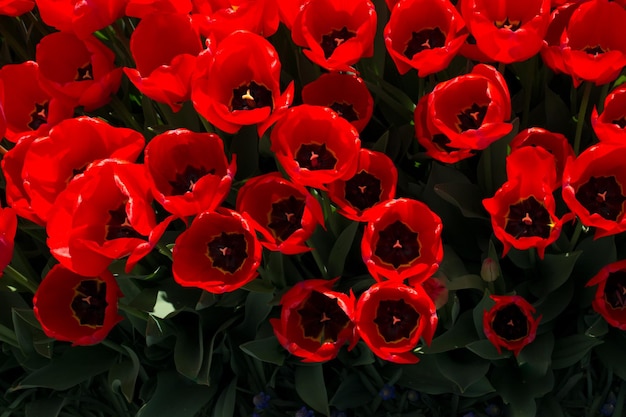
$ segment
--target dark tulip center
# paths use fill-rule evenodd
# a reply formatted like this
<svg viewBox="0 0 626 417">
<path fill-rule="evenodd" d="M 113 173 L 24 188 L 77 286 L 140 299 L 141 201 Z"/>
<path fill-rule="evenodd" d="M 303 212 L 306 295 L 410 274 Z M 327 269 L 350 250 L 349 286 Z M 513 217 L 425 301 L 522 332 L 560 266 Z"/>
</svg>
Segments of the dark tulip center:
<svg viewBox="0 0 626 417">
<path fill-rule="evenodd" d="M 510 20 L 508 17 L 504 20 L 500 21 L 496 21 L 494 22 L 495 26 L 501 29 L 506 29 L 510 30 L 514 32 L 520 28 L 522 24 L 520 20 Z"/>
<path fill-rule="evenodd" d="M 605 299 L 611 308 L 621 310 L 626 307 L 626 271 L 617 271 L 609 274 L 605 284 L 604 295 L 605 293 Z"/>
<path fill-rule="evenodd" d="M 597 56 L 604 53 L 609 52 L 607 51 L 609 50 L 604 48 L 599 45 L 594 45 L 596 46 L 588 46 L 584 48 L 583 47 L 583 51 L 590 55 Z"/>
<path fill-rule="evenodd" d="M 37 130 L 43 124 L 47 123 L 49 101 L 46 101 L 40 104 L 35 102 L 35 108 L 30 114 L 30 122 L 28 123 L 28 127 L 33 130 Z"/>
<path fill-rule="evenodd" d="M 106 235 L 105 239 L 110 240 L 118 238 L 143 238 L 132 226 L 129 221 L 126 212 L 126 203 L 122 203 L 116 210 L 109 210 L 110 219 L 105 228 L 106 230 Z"/>
<path fill-rule="evenodd" d="M 463 110 L 459 113 L 457 115 L 458 122 L 457 125 L 460 132 L 463 132 L 470 129 L 477 129 L 481 126 L 486 114 L 487 110 L 487 106 L 485 105 L 481 106 L 474 102 L 469 108 Z"/>
<path fill-rule="evenodd" d="M 435 134 L 434 136 L 433 134 L 431 141 L 436 147 L 442 151 L 447 152 L 449 153 L 454 151 L 458 151 L 459 149 L 448 146 L 449 143 L 451 142 L 449 138 L 443 134 Z"/>
<path fill-rule="evenodd" d="M 378 242 L 376 244 L 375 255 L 381 259 L 384 263 L 391 264 L 395 268 L 405 265 L 410 265 L 410 263 L 420 256 L 420 244 L 418 240 L 418 233 L 414 232 L 402 222 L 397 220 L 379 232 Z"/>
<path fill-rule="evenodd" d="M 539 237 L 547 240 L 554 225 L 548 210 L 532 196 L 509 207 L 509 211 L 506 217 L 504 230 L 510 235 L 517 239 L 524 237 Z"/>
<path fill-rule="evenodd" d="M 608 220 L 617 221 L 624 211 L 624 202 L 626 198 L 623 194 L 621 186 L 613 175 L 606 177 L 591 177 L 588 182 L 580 186 L 575 195 L 577 200 L 588 210 L 590 214 L 596 213 Z"/>
<path fill-rule="evenodd" d="M 522 339 L 528 336 L 529 332 L 529 320 L 520 307 L 514 304 L 509 304 L 498 310 L 494 316 L 492 323 L 492 327 L 495 333 L 501 338 L 511 342 Z"/>
<path fill-rule="evenodd" d="M 80 282 L 74 289 L 75 294 L 71 304 L 71 309 L 81 325 L 96 327 L 103 325 L 105 318 L 105 311 L 108 304 L 106 300 L 106 283 L 98 279 L 87 279 Z"/>
<path fill-rule="evenodd" d="M 397 342 L 403 339 L 409 339 L 413 331 L 418 328 L 419 314 L 414 307 L 407 303 L 402 299 L 397 300 L 384 300 L 380 301 L 376 312 L 376 317 L 373 322 L 377 325 L 378 333 L 389 343 Z"/>
<path fill-rule="evenodd" d="M 198 182 L 198 180 L 206 175 L 215 174 L 215 169 L 207 169 L 203 166 L 197 167 L 187 165 L 182 173 L 177 171 L 175 180 L 168 182 L 172 187 L 171 195 L 182 195 L 193 190 L 194 185 Z"/>
<path fill-rule="evenodd" d="M 260 85 L 253 81 L 249 82 L 251 83 L 244 84 L 233 90 L 233 96 L 230 103 L 231 111 L 240 110 L 251 110 L 263 107 L 268 107 L 273 108 L 273 101 L 272 92 L 264 86 Z"/>
<path fill-rule="evenodd" d="M 327 170 L 334 169 L 337 161 L 332 152 L 327 149 L 325 144 L 320 145 L 315 143 L 311 144 L 302 144 L 295 154 L 295 158 L 301 168 L 305 168 L 311 170 Z"/>
<path fill-rule="evenodd" d="M 333 102 L 329 107 L 337 113 L 337 114 L 350 122 L 355 121 L 359 119 L 357 112 L 354 109 L 353 105 L 348 103 L 342 102 L 341 103 L 337 102 Z"/>
<path fill-rule="evenodd" d="M 243 264 L 247 256 L 247 243 L 244 235 L 240 233 L 230 233 L 222 232 L 220 236 L 213 238 L 208 244 L 208 253 L 214 267 L 230 273 L 235 273 Z"/>
<path fill-rule="evenodd" d="M 443 47 L 445 45 L 446 37 L 445 33 L 443 33 L 439 27 L 424 29 L 418 32 L 412 32 L 412 37 L 407 43 L 404 54 L 408 59 L 412 59 L 414 55 L 424 50 Z"/>
<path fill-rule="evenodd" d="M 363 170 L 357 173 L 357 174 L 347 181 L 345 183 L 345 198 L 351 205 L 362 211 L 371 207 L 380 202 L 382 190 L 381 187 L 381 181 L 373 175 Z"/>
<path fill-rule="evenodd" d="M 75 79 L 77 81 L 83 81 L 92 80 L 94 79 L 93 74 L 93 70 L 92 65 L 90 62 L 77 69 L 77 73 Z"/>
<path fill-rule="evenodd" d="M 624 129 L 626 126 L 626 116 L 623 116 L 620 118 L 612 121 L 612 123 L 617 125 L 622 129 Z"/>
<path fill-rule="evenodd" d="M 476 41 L 475 37 L 471 34 L 470 33 L 466 39 L 466 43 L 472 45 L 476 45 Z"/>
<path fill-rule="evenodd" d="M 325 58 L 328 59 L 332 54 L 337 47 L 346 41 L 356 36 L 356 32 L 348 30 L 346 26 L 338 30 L 334 29 L 328 34 L 322 36 L 322 40 L 320 44 L 324 52 Z"/>
<path fill-rule="evenodd" d="M 272 208 L 269 215 L 270 219 L 269 227 L 277 238 L 284 241 L 292 235 L 296 231 L 302 227 L 301 222 L 305 206 L 305 200 L 302 198 L 297 198 L 293 195 L 286 198 L 282 199 L 272 204 Z"/>
<path fill-rule="evenodd" d="M 349 317 L 340 307 L 336 298 L 332 298 L 313 290 L 310 295 L 297 311 L 301 318 L 301 322 L 305 337 L 313 339 L 323 343 L 326 341 L 337 342 L 340 333 L 349 325 L 350 321 Z"/>
</svg>

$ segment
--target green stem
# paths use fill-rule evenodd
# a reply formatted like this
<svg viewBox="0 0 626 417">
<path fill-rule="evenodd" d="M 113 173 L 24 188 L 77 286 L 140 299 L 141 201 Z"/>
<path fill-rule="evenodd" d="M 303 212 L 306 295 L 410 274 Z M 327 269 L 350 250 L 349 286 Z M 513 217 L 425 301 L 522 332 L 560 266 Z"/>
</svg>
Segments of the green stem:
<svg viewBox="0 0 626 417">
<path fill-rule="evenodd" d="M 611 83 L 605 83 L 602 87 L 598 101 L 597 107 L 598 113 L 602 112 L 604 108 L 604 100 L 605 100 L 609 90 Z"/>
<path fill-rule="evenodd" d="M 502 62 L 499 62 L 497 70 L 504 76 L 506 68 L 506 64 Z"/>
<path fill-rule="evenodd" d="M 149 315 L 148 313 L 131 306 L 125 304 L 119 303 L 118 304 L 118 310 L 122 311 L 128 315 L 131 316 L 135 317 L 144 321 L 148 319 Z"/>
<path fill-rule="evenodd" d="M 591 91 L 592 86 L 592 82 L 585 82 L 582 99 L 579 110 L 577 118 L 577 123 L 575 136 L 574 141 L 574 149 L 575 155 L 578 155 L 580 151 L 580 145 L 582 134 L 584 124 Z"/>
<path fill-rule="evenodd" d="M 484 161 L 483 165 L 485 180 L 485 185 L 489 194 L 491 195 L 495 194 L 492 163 L 492 158 L 491 160 L 492 155 L 491 146 L 489 146 L 483 150 L 483 154 L 482 156 Z"/>
<path fill-rule="evenodd" d="M 311 253 L 317 266 L 320 271 L 322 278 L 327 279 L 329 278 L 327 268 L 325 264 L 321 258 L 318 251 L 316 249 L 312 243 L 312 242 L 308 241 L 308 246 L 312 248 Z"/>
<path fill-rule="evenodd" d="M 19 343 L 15 334 L 12 330 L 7 327 L 0 325 L 0 341 L 7 343 L 14 347 L 19 348 Z"/>
<path fill-rule="evenodd" d="M 527 128 L 530 114 L 530 107 L 532 99 L 533 86 L 535 77 L 536 68 L 535 61 L 534 57 L 529 63 L 530 70 L 526 72 L 527 77 L 525 86 L 524 97 L 524 104 L 521 123 L 521 128 Z"/>
<path fill-rule="evenodd" d="M 173 257 L 172 252 L 166 245 L 162 243 L 158 243 L 156 246 L 159 252 L 173 261 Z"/>
<path fill-rule="evenodd" d="M 127 126 L 142 133 L 143 129 L 139 124 L 134 118 L 134 117 L 126 107 L 122 101 L 115 95 L 112 95 L 111 99 L 110 104 L 113 109 L 116 116 L 121 117 Z"/>
<path fill-rule="evenodd" d="M 24 275 L 15 269 L 11 265 L 7 265 L 4 271 L 5 276 L 12 278 L 24 287 L 34 294 L 38 288 L 38 283 L 34 282 Z"/>
</svg>

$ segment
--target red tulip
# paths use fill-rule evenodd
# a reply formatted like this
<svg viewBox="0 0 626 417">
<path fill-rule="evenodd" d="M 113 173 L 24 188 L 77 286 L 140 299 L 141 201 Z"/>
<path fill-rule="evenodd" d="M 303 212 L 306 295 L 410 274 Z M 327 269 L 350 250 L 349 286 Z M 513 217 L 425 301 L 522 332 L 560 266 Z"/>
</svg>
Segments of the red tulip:
<svg viewBox="0 0 626 417">
<path fill-rule="evenodd" d="M 14 17 L 19 16 L 28 12 L 34 8 L 35 4 L 35 0 L 0 0 L 0 15 L 10 16 Z"/>
<path fill-rule="evenodd" d="M 262 247 L 248 222 L 237 212 L 225 209 L 219 209 L 214 212 L 204 212 L 195 218 L 188 229 L 179 235 L 176 240 L 173 252 L 173 276 L 177 283 L 183 286 L 200 288 L 206 291 L 217 294 L 236 290 L 254 279 L 258 274 L 257 269 L 261 263 Z"/>
<path fill-rule="evenodd" d="M 74 106 L 83 106 L 86 111 L 92 111 L 108 103 L 111 95 L 117 91 L 120 85 L 122 72 L 121 68 L 117 68 L 114 63 L 115 54 L 94 36 L 79 38 L 70 33 L 62 32 L 56 32 L 45 36 L 39 43 L 36 50 L 36 60 L 39 65 L 42 85 L 53 97 L 61 99 Z"/>
<path fill-rule="evenodd" d="M 542 128 L 536 127 L 532 127 L 519 132 L 510 143 L 511 153 L 525 146 L 538 146 L 546 150 L 554 156 L 556 165 L 556 181 L 553 189 L 560 187 L 562 175 L 567 159 L 574 156 L 574 152 L 569 142 L 565 136 L 559 133 L 551 132 Z M 527 167 L 520 166 L 522 175 L 527 171 Z"/>
<path fill-rule="evenodd" d="M 431 299 L 421 287 L 410 287 L 397 282 L 387 281 L 374 284 L 359 297 L 355 312 L 355 321 L 358 333 L 373 353 L 382 359 L 392 362 L 404 364 L 416 363 L 420 360 L 412 352 L 416 347 L 421 337 L 429 345 L 435 332 L 438 320 L 435 307 Z"/>
<path fill-rule="evenodd" d="M 415 285 L 429 278 L 438 268 L 443 256 L 443 247 L 441 239 L 442 226 L 441 219 L 423 203 L 415 200 L 400 198 L 378 205 L 372 209 L 370 220 L 365 229 L 361 244 L 362 257 L 371 275 L 377 280 L 390 279 L 397 283 L 411 277 Z"/>
<path fill-rule="evenodd" d="M 491 297 L 496 303 L 489 311 L 485 311 L 483 315 L 483 330 L 489 341 L 495 346 L 499 353 L 501 353 L 502 348 L 512 351 L 517 356 L 524 347 L 529 344 L 535 339 L 539 321 L 541 320 L 541 316 L 534 318 L 535 309 L 530 303 L 520 296 L 500 296 L 492 295 Z"/>
<path fill-rule="evenodd" d="M 32 208 L 39 218 L 46 221 L 58 195 L 62 192 L 73 177 L 83 171 L 92 163 L 98 160 L 108 158 L 115 158 L 133 163 L 144 148 L 145 140 L 141 134 L 131 129 L 113 127 L 97 119 L 86 117 L 64 120 L 50 130 L 48 135 L 40 137 L 28 147 L 25 155 L 21 175 L 26 192 L 30 198 Z M 78 142 L 75 138 L 82 138 Z"/>
<path fill-rule="evenodd" d="M 462 46 L 467 36 L 463 19 L 449 0 L 401 0 L 393 7 L 389 21 L 384 29 L 385 45 L 401 75 L 413 68 L 417 70 L 419 77 L 425 77 L 440 71 L 446 68 Z"/>
<path fill-rule="evenodd" d="M 591 115 L 591 121 L 594 131 L 601 142 L 619 145 L 626 144 L 626 132 L 624 129 L 626 126 L 626 85 L 621 85 L 609 93 L 604 100 L 604 108 L 600 116 L 595 105 Z"/>
<path fill-rule="evenodd" d="M 78 274 L 88 276 L 97 276 L 108 267 L 113 260 L 129 256 L 125 267 L 128 273 L 137 262 L 154 248 L 172 218 L 167 219 L 157 225 L 147 177 L 143 166 L 112 159 L 107 159 L 92 165 L 82 174 L 75 177 L 57 198 L 54 206 L 50 213 L 46 229 L 48 236 L 47 243 L 52 255 L 64 266 Z"/>
<path fill-rule="evenodd" d="M 193 0 L 194 12 L 192 17 L 199 26 L 203 34 L 207 37 L 211 36 L 218 42 L 237 30 L 243 30 L 255 33 L 267 38 L 274 34 L 278 30 L 279 20 L 278 4 L 275 0 Z"/>
<path fill-rule="evenodd" d="M 6 207 L 0 209 L 0 277 L 1 277 L 6 266 L 11 262 L 14 250 L 14 242 L 18 224 L 16 213 L 13 209 Z"/>
<path fill-rule="evenodd" d="M 512 124 L 505 121 L 510 119 L 511 111 L 511 106 L 508 88 L 502 75 L 489 65 L 477 64 L 470 74 L 462 75 L 438 84 L 428 96 L 426 121 L 430 135 L 443 134 L 450 142 L 445 144 L 453 148 L 480 150 L 484 149 L 493 142 L 503 137 L 512 130 Z"/>
<path fill-rule="evenodd" d="M 626 330 L 626 311 L 625 307 L 626 300 L 625 296 L 626 280 L 626 259 L 604 266 L 585 286 L 597 286 L 596 292 L 592 304 L 593 309 L 604 317 L 609 324 L 621 330 Z"/>
<path fill-rule="evenodd" d="M 130 47 L 137 69 L 124 68 L 124 72 L 135 86 L 145 95 L 159 102 L 169 105 L 173 111 L 179 111 L 183 103 L 191 98 L 191 79 L 196 63 L 196 59 L 202 48 L 200 37 L 192 25 L 191 18 L 187 14 L 171 13 L 152 13 L 142 19 L 133 33 L 130 40 Z"/>
<path fill-rule="evenodd" d="M 310 0 L 301 9 L 292 27 L 292 38 L 295 44 L 304 48 L 303 52 L 311 61 L 328 70 L 345 71 L 350 71 L 350 67 L 362 58 L 373 56 L 373 42 L 376 29 L 376 15 L 374 5 L 368 0 L 346 0 L 339 2 L 331 0 Z"/>
<path fill-rule="evenodd" d="M 74 113 L 74 106 L 53 97 L 40 86 L 39 79 L 39 65 L 33 61 L 27 61 L 20 64 L 8 64 L 0 68 L 0 81 L 4 86 L 4 95 L 3 104 L 7 127 L 6 138 L 14 143 L 21 134 L 35 130 L 45 135 L 45 131 L 60 121 L 72 117 Z"/>
<path fill-rule="evenodd" d="M 537 54 L 540 50 L 550 22 L 550 0 L 533 0 L 522 2 L 515 0 L 462 0 L 460 8 L 463 17 L 470 32 L 474 37 L 478 49 L 493 61 L 501 62 L 506 64 L 524 61 Z"/>
<path fill-rule="evenodd" d="M 88 1 L 66 0 L 37 0 L 37 5 L 41 19 L 44 23 L 61 31 L 74 33 L 81 38 L 87 37 L 94 32 L 105 28 L 110 25 L 123 16 L 124 8 L 127 0 L 92 0 Z"/>
<path fill-rule="evenodd" d="M 345 180 L 341 179 L 333 182 L 328 185 L 329 196 L 338 207 L 338 212 L 349 219 L 357 221 L 369 221 L 372 208 L 379 204 L 395 197 L 398 173 L 393 161 L 383 153 L 361 148 L 359 152 L 359 158 L 356 173 L 353 177 Z"/>
<path fill-rule="evenodd" d="M 302 101 L 305 104 L 329 107 L 342 117 L 352 123 L 359 132 L 363 130 L 370 120 L 373 110 L 373 99 L 363 80 L 356 75 L 347 73 L 333 72 L 321 75 L 318 79 L 304 86 L 302 90 Z"/>
<path fill-rule="evenodd" d="M 281 67 L 278 55 L 273 46 L 264 37 L 249 32 L 237 31 L 219 43 L 215 51 L 207 50 L 199 61 L 192 85 L 192 98 L 195 109 L 213 125 L 228 133 L 235 133 L 244 125 L 258 124 L 258 132 L 260 136 L 291 103 L 293 98 L 293 81 L 281 95 L 280 90 L 280 79 Z"/>
<path fill-rule="evenodd" d="M 144 161 L 150 180 L 152 191 L 155 198 L 166 210 L 180 217 L 195 215 L 203 211 L 212 211 L 220 205 L 228 193 L 236 170 L 235 159 L 229 164 L 225 154 L 222 140 L 216 134 L 204 133 L 195 133 L 185 129 L 177 129 L 168 131 L 154 137 L 146 147 Z"/>
<path fill-rule="evenodd" d="M 596 227 L 595 238 L 616 234 L 626 230 L 626 219 L 624 215 L 626 196 L 624 191 L 626 182 L 626 166 L 623 162 L 626 157 L 626 145 L 618 146 L 601 143 L 584 150 L 576 159 L 570 158 L 566 164 L 563 176 L 563 199 L 573 213 L 574 212 L 585 226 Z"/>
<path fill-rule="evenodd" d="M 593 82 L 597 85 L 605 84 L 616 79 L 626 64 L 626 39 L 622 34 L 622 29 L 626 24 L 626 11 L 622 5 L 604 0 L 591 0 L 580 4 L 572 14 L 566 28 L 561 37 L 561 49 L 566 72 L 571 75 L 575 86 L 579 85 L 583 80 Z"/>
<path fill-rule="evenodd" d="M 292 30 L 293 25 L 295 20 L 301 9 L 309 0 L 276 0 L 278 7 L 280 21 L 284 23 L 289 30 Z"/>
<path fill-rule="evenodd" d="M 318 224 L 324 225 L 324 218 L 320 204 L 304 187 L 292 183 L 285 179 L 276 172 L 254 177 L 247 181 L 238 193 L 236 205 L 237 211 L 243 214 L 252 226 L 261 236 L 261 244 L 268 249 L 286 254 L 295 254 L 311 250 L 305 243 L 312 234 Z"/>
<path fill-rule="evenodd" d="M 568 2 L 552 11 L 550 23 L 546 34 L 544 38 L 543 46 L 541 52 L 542 61 L 556 73 L 568 73 L 563 58 L 561 40 L 563 34 L 570 20 L 572 13 L 576 10 L 580 3 L 574 3 Z"/>
<path fill-rule="evenodd" d="M 347 121 L 339 116 L 330 108 L 306 105 L 301 105 L 290 109 L 275 125 L 271 134 L 271 149 L 276 155 L 278 161 L 293 181 L 304 186 L 326 189 L 326 184 L 341 179 L 348 179 L 356 173 L 360 141 L 357 130 Z"/>
<path fill-rule="evenodd" d="M 46 335 L 57 340 L 72 342 L 72 345 L 93 345 L 103 341 L 115 325 L 124 318 L 117 313 L 118 299 L 124 295 L 119 288 L 112 274 L 106 270 L 97 275 L 91 276 L 85 276 L 79 275 L 57 263 L 48 273 L 39 286 L 33 300 L 33 310 Z"/>
<path fill-rule="evenodd" d="M 128 16 L 134 17 L 142 19 L 154 13 L 160 13 L 186 15 L 192 11 L 192 4 L 191 0 L 126 0 L 125 14 Z"/>
<path fill-rule="evenodd" d="M 503 257 L 511 247 L 521 250 L 536 248 L 539 257 L 543 258 L 546 247 L 553 243 L 559 237 L 564 219 L 560 219 L 555 215 L 556 205 L 552 192 L 556 183 L 556 171 L 554 157 L 542 148 L 524 147 L 517 150 L 507 158 L 507 167 L 508 181 L 495 193 L 494 197 L 483 200 L 483 205 L 491 216 L 491 221 L 495 236 L 504 244 Z M 529 170 L 530 165 L 533 169 Z"/>
<path fill-rule="evenodd" d="M 303 362 L 322 362 L 335 358 L 343 345 L 349 344 L 349 349 L 353 348 L 358 340 L 353 322 L 355 300 L 353 294 L 348 295 L 330 290 L 335 280 L 310 279 L 298 283 L 283 295 L 280 303 L 282 307 L 280 319 L 270 319 L 275 334 L 282 346 L 292 354 L 301 358 Z"/>
</svg>

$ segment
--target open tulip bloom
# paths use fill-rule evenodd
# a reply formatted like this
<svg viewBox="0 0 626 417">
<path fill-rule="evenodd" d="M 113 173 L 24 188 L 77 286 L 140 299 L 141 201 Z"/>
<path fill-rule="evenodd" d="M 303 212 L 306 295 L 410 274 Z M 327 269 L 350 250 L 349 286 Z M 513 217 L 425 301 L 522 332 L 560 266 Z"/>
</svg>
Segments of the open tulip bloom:
<svg viewBox="0 0 626 417">
<path fill-rule="evenodd" d="M 0 417 L 333 417 L 444 416 L 459 417 L 618 416 L 626 400 L 626 161 L 626 0 L 0 0 L 0 383 Z"/>
</svg>

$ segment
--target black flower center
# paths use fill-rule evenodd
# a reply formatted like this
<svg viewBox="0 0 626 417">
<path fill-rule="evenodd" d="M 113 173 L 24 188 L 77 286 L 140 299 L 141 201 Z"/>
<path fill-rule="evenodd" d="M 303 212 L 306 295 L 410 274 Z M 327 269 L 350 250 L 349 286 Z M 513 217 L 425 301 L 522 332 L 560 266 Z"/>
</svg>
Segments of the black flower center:
<svg viewBox="0 0 626 417">
<path fill-rule="evenodd" d="M 548 210 L 532 196 L 509 207 L 509 211 L 505 221 L 504 231 L 516 239 L 524 237 L 539 237 L 547 240 L 554 225 Z"/>
<path fill-rule="evenodd" d="M 178 172 L 177 171 L 175 180 L 168 182 L 172 187 L 171 195 L 182 195 L 193 190 L 194 185 L 198 182 L 199 179 L 209 174 L 215 174 L 215 169 L 206 169 L 204 166 L 198 167 L 187 165 L 182 173 Z"/>
<path fill-rule="evenodd" d="M 380 202 L 382 190 L 381 187 L 381 181 L 373 175 L 363 170 L 362 170 L 345 183 L 345 197 L 348 202 L 357 209 L 362 211 L 371 207 Z"/>
<path fill-rule="evenodd" d="M 380 300 L 374 321 L 377 326 L 379 334 L 383 337 L 386 342 L 390 343 L 397 342 L 403 339 L 409 339 L 411 334 L 418 328 L 419 314 L 414 307 L 404 301 L 404 299 L 397 300 Z"/>
<path fill-rule="evenodd" d="M 621 310 L 626 307 L 626 271 L 617 271 L 609 274 L 605 284 L 604 295 L 605 293 L 605 299 L 611 308 Z"/>
<path fill-rule="evenodd" d="M 336 342 L 341 331 L 345 329 L 349 324 L 350 320 L 346 313 L 341 309 L 336 298 L 332 298 L 313 290 L 310 295 L 298 311 L 301 318 L 301 322 L 305 337 L 317 340 L 321 343 L 327 341 Z"/>
<path fill-rule="evenodd" d="M 588 54 L 595 56 L 608 52 L 609 50 L 608 48 L 604 48 L 599 45 L 594 45 L 596 46 L 588 46 L 582 49 L 582 50 Z"/>
<path fill-rule="evenodd" d="M 494 23 L 497 28 L 504 29 L 508 29 L 514 32 L 520 28 L 522 24 L 520 20 L 511 20 L 510 21 L 508 17 L 504 20 L 500 21 L 495 21 Z"/>
<path fill-rule="evenodd" d="M 129 222 L 126 212 L 126 203 L 122 203 L 116 210 L 109 210 L 110 219 L 105 228 L 106 230 L 106 235 L 105 239 L 110 240 L 118 238 L 144 238 L 138 233 L 137 233 Z"/>
<path fill-rule="evenodd" d="M 446 36 L 439 27 L 424 29 L 418 32 L 412 32 L 412 37 L 407 43 L 404 54 L 408 59 L 412 59 L 414 55 L 424 50 L 443 47 L 445 44 Z"/>
<path fill-rule="evenodd" d="M 523 339 L 529 335 L 529 320 L 520 307 L 515 304 L 509 304 L 498 310 L 494 316 L 492 323 L 492 327 L 495 333 L 501 338 L 511 342 Z"/>
<path fill-rule="evenodd" d="M 247 243 L 244 235 L 240 233 L 228 233 L 222 232 L 221 235 L 211 240 L 208 244 L 208 253 L 214 267 L 230 273 L 235 273 L 243 264 L 247 256 Z"/>
<path fill-rule="evenodd" d="M 337 161 L 332 152 L 327 149 L 325 144 L 320 145 L 315 143 L 311 144 L 302 144 L 295 154 L 295 158 L 301 168 L 305 168 L 311 170 L 327 170 L 334 169 Z"/>
<path fill-rule="evenodd" d="M 392 265 L 396 269 L 403 265 L 410 265 L 410 263 L 420 256 L 420 244 L 418 240 L 418 233 L 414 232 L 402 222 L 397 220 L 379 232 L 378 242 L 376 244 L 375 255 L 381 259 L 385 263 Z"/>
<path fill-rule="evenodd" d="M 30 122 L 28 123 L 28 127 L 33 130 L 37 130 L 43 124 L 47 123 L 48 111 L 49 102 L 47 101 L 40 104 L 35 102 L 35 109 L 31 112 L 30 117 Z"/>
<path fill-rule="evenodd" d="M 359 118 L 357 113 L 354 109 L 353 105 L 348 103 L 342 102 L 341 103 L 337 102 L 333 102 L 329 107 L 333 110 L 340 116 L 350 122 L 358 120 Z"/>
<path fill-rule="evenodd" d="M 339 30 L 334 29 L 328 34 L 322 36 L 322 40 L 320 44 L 324 52 L 325 58 L 328 59 L 332 54 L 336 48 L 344 42 L 356 36 L 355 32 L 348 30 L 346 26 L 345 26 Z"/>
<path fill-rule="evenodd" d="M 457 148 L 453 148 L 447 145 L 451 142 L 450 140 L 446 135 L 442 134 L 436 134 L 432 136 L 431 142 L 439 149 L 444 152 L 449 152 L 447 153 L 460 150 Z"/>
<path fill-rule="evenodd" d="M 80 324 L 92 327 L 102 326 L 105 319 L 105 311 L 108 304 L 106 300 L 106 283 L 98 279 L 89 279 L 81 281 L 74 289 L 75 294 L 71 304 L 71 308 Z"/>
<path fill-rule="evenodd" d="M 272 209 L 269 215 L 270 219 L 268 226 L 277 238 L 284 241 L 296 231 L 301 228 L 301 221 L 305 206 L 305 200 L 301 198 L 297 198 L 293 195 L 286 198 L 282 199 L 275 203 L 272 203 Z"/>
<path fill-rule="evenodd" d="M 470 129 L 477 129 L 481 126 L 487 111 L 487 105 L 482 106 L 477 104 L 478 103 L 474 103 L 468 108 L 463 110 L 457 114 L 457 118 L 459 121 L 457 124 L 459 131 L 463 132 Z"/>
<path fill-rule="evenodd" d="M 253 81 L 249 82 L 251 83 L 244 84 L 233 90 L 233 96 L 230 103 L 231 111 L 240 110 L 251 110 L 263 107 L 268 107 L 273 108 L 273 101 L 272 92 L 264 86 L 260 85 Z"/>
<path fill-rule="evenodd" d="M 617 221 L 624 211 L 624 202 L 626 198 L 623 194 L 621 185 L 617 181 L 613 175 L 606 177 L 591 177 L 588 182 L 580 186 L 575 195 L 577 200 L 588 210 L 590 214 L 596 213 L 608 220 Z"/>
<path fill-rule="evenodd" d="M 75 79 L 77 81 L 83 81 L 92 80 L 94 79 L 93 74 L 93 70 L 91 62 L 90 62 L 77 69 L 77 73 Z"/>
<path fill-rule="evenodd" d="M 617 125 L 622 129 L 624 129 L 626 126 L 626 116 L 623 116 L 620 118 L 612 121 L 612 123 Z"/>
</svg>

